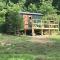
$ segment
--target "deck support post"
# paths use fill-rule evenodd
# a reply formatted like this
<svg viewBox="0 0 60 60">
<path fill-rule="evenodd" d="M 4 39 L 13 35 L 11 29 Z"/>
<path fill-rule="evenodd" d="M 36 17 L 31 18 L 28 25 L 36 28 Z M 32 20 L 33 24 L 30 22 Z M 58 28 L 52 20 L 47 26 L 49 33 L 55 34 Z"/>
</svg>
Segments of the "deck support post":
<svg viewBox="0 0 60 60">
<path fill-rule="evenodd" d="M 43 28 L 41 31 L 41 35 L 43 35 Z"/>
<path fill-rule="evenodd" d="M 34 28 L 32 28 L 32 36 L 35 36 Z"/>
<path fill-rule="evenodd" d="M 50 28 L 49 30 L 49 36 L 50 34 Z"/>
<path fill-rule="evenodd" d="M 32 36 L 35 36 L 34 27 L 33 23 L 34 23 L 32 19 Z"/>
</svg>

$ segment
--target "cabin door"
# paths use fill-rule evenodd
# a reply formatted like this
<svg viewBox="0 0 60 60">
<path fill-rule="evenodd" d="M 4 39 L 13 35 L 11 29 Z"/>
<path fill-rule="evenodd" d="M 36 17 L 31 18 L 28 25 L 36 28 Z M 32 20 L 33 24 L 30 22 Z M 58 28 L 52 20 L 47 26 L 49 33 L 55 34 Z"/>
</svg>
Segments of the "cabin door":
<svg viewBox="0 0 60 60">
<path fill-rule="evenodd" d="M 32 16 L 29 16 L 28 21 L 28 26 L 31 30 L 32 26 Z"/>
<path fill-rule="evenodd" d="M 23 16 L 24 22 L 24 29 L 27 30 L 28 28 L 28 16 L 26 15 Z"/>
</svg>

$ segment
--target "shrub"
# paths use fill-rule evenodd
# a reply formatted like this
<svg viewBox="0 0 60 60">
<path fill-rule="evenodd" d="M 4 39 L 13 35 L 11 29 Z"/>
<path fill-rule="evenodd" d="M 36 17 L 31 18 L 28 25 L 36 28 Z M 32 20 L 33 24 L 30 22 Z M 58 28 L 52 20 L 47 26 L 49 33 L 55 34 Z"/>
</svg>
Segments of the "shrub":
<svg viewBox="0 0 60 60">
<path fill-rule="evenodd" d="M 20 29 L 23 29 L 23 21 L 21 16 L 20 18 L 20 15 L 16 12 L 8 12 L 6 15 L 6 32 L 10 34 L 13 34 L 11 33 L 16 34 L 20 34 Z"/>
</svg>

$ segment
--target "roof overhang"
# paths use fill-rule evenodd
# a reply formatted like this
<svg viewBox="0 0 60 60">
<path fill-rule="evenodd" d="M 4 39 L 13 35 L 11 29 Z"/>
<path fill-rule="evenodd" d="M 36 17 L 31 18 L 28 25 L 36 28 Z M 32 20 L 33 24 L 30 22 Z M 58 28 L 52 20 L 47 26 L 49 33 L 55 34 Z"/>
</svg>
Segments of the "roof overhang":
<svg viewBox="0 0 60 60">
<path fill-rule="evenodd" d="M 25 12 L 20 12 L 20 14 L 25 15 L 37 15 L 42 16 L 44 14 L 39 13 L 35 13 Z"/>
</svg>

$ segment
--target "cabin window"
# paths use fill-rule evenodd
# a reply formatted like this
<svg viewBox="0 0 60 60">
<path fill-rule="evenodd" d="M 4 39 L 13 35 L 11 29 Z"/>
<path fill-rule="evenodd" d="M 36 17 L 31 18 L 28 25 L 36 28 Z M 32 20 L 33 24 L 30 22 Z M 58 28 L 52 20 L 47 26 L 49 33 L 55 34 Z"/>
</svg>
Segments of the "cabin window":
<svg viewBox="0 0 60 60">
<path fill-rule="evenodd" d="M 37 15 L 33 15 L 32 20 L 33 18 L 34 23 L 40 23 L 41 21 L 41 17 Z"/>
</svg>

